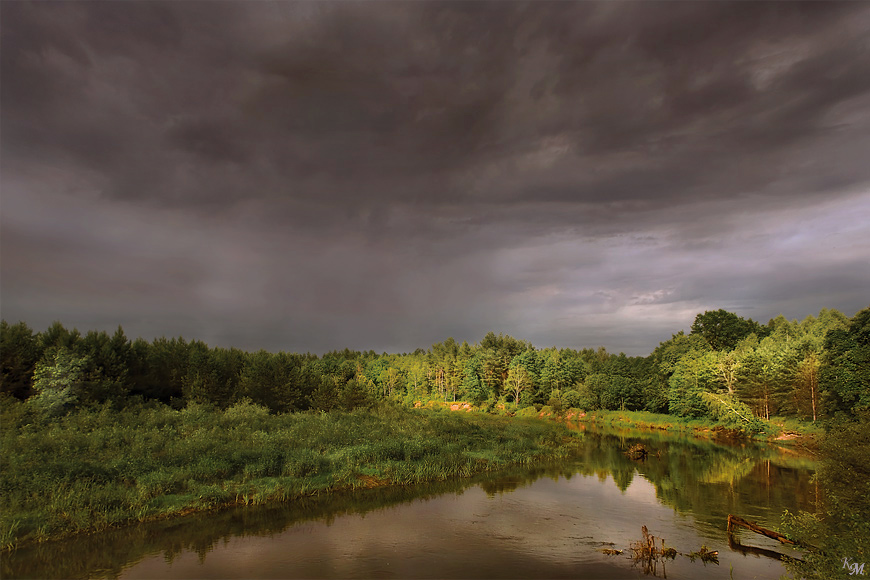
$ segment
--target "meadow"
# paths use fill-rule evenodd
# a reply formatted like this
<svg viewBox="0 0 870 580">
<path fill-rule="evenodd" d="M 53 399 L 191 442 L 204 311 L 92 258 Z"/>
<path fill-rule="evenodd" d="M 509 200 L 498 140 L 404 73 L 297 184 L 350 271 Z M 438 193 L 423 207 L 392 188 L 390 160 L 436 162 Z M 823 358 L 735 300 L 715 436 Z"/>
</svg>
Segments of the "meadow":
<svg viewBox="0 0 870 580">
<path fill-rule="evenodd" d="M 5 549 L 121 525 L 237 505 L 287 501 L 324 493 L 385 485 L 408 485 L 468 476 L 513 466 L 536 464 L 568 458 L 577 445 L 577 438 L 556 422 L 432 410 L 414 410 L 385 403 L 370 409 L 271 415 L 266 408 L 244 401 L 223 410 L 195 403 L 179 411 L 158 403 L 143 403 L 115 410 L 109 403 L 96 410 L 83 409 L 60 417 L 49 417 L 14 399 L 2 397 L 0 498 L 0 541 Z"/>
</svg>

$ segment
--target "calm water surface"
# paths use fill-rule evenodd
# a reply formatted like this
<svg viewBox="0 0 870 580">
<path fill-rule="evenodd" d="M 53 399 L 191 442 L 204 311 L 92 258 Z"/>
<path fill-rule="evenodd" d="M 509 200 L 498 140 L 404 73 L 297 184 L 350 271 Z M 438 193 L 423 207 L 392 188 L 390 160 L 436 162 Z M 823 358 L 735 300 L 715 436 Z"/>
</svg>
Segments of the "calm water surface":
<svg viewBox="0 0 870 580">
<path fill-rule="evenodd" d="M 557 466 L 422 487 L 378 489 L 288 505 L 238 509 L 147 525 L 3 554 L 2 577 L 229 578 L 644 578 L 644 567 L 630 558 L 630 545 L 641 538 L 641 525 L 683 554 L 705 547 L 719 551 L 719 564 L 693 561 L 684 556 L 658 563 L 654 575 L 669 578 L 779 578 L 786 571 L 778 560 L 730 548 L 725 531 L 727 516 L 731 512 L 776 530 L 783 509 L 813 511 L 817 492 L 810 480 L 816 464 L 791 450 L 767 446 L 727 445 L 648 432 L 584 428 L 584 451 L 579 458 Z M 751 547 L 785 552 L 775 541 L 742 531 L 738 540 Z M 652 454 L 643 462 L 629 460 L 624 449 L 635 443 L 643 443 Z M 606 547 L 625 551 L 612 557 L 600 552 Z"/>
</svg>

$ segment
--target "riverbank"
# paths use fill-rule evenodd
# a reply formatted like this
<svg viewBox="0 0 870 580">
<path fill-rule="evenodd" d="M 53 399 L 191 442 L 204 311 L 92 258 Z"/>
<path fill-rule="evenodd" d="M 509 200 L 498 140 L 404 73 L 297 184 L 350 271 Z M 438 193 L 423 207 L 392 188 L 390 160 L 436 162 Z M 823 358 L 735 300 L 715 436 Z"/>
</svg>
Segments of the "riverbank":
<svg viewBox="0 0 870 580">
<path fill-rule="evenodd" d="M 549 419 L 561 422 L 591 423 L 621 429 L 659 430 L 712 439 L 748 439 L 798 448 L 814 454 L 818 453 L 819 440 L 825 430 L 819 425 L 793 418 L 772 417 L 769 421 L 764 421 L 766 428 L 764 432 L 751 435 L 707 418 L 686 418 L 644 411 L 621 411 L 599 410 L 587 412 L 581 409 L 571 408 L 558 411 L 549 406 L 539 408 L 532 406 L 518 409 L 511 403 L 496 405 L 491 408 L 478 408 L 465 401 L 447 402 L 429 400 L 424 402 L 418 401 L 414 403 L 415 408 L 457 411 L 465 413 L 493 413 L 502 416 Z"/>
<path fill-rule="evenodd" d="M 687 419 L 641 411 L 596 411 L 589 413 L 571 411 L 558 415 L 560 420 L 583 422 L 609 426 L 615 428 L 657 430 L 691 435 L 695 437 L 717 440 L 737 440 L 746 439 L 792 449 L 800 453 L 816 457 L 819 453 L 819 441 L 824 432 L 820 427 L 793 419 L 773 418 L 767 422 L 768 430 L 763 433 L 751 435 L 728 427 L 708 419 Z"/>
<path fill-rule="evenodd" d="M 814 441 L 824 432 L 822 428 L 809 423 L 793 419 L 784 419 L 775 417 L 766 422 L 767 431 L 750 437 L 741 431 L 729 428 L 722 424 L 705 418 L 689 419 L 642 411 L 595 411 L 587 413 L 572 409 L 564 413 L 554 415 L 562 420 L 586 422 L 606 425 L 616 427 L 663 430 L 672 432 L 687 433 L 702 437 L 721 438 L 750 438 L 755 440 L 807 446 L 815 446 Z"/>
<path fill-rule="evenodd" d="M 235 505 L 263 504 L 346 490 L 387 485 L 409 485 L 565 459 L 577 448 L 577 439 L 562 424 L 478 414 L 459 415 L 385 405 L 368 410 L 272 415 L 265 408 L 243 402 L 224 411 L 193 405 L 180 411 L 155 403 L 114 410 L 108 405 L 97 411 L 82 410 L 57 418 L 45 418 L 28 405 L 3 397 L 0 430 L 3 455 L 0 485 L 0 544 L 4 550 L 132 523 L 173 517 Z"/>
</svg>

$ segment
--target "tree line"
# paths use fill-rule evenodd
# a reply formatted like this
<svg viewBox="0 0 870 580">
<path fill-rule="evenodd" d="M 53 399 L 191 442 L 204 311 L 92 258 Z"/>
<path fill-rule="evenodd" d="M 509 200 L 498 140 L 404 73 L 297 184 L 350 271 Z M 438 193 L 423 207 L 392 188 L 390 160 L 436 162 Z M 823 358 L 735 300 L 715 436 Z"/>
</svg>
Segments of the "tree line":
<svg viewBox="0 0 870 580">
<path fill-rule="evenodd" d="M 34 332 L 26 323 L 0 323 L 1 392 L 31 403 L 49 414 L 65 413 L 77 407 L 111 404 L 121 408 L 132 400 L 156 400 L 180 409 L 192 402 L 225 408 L 246 399 L 277 413 L 369 407 L 379 400 L 466 400 L 483 407 L 505 406 L 511 410 L 529 407 L 642 410 L 684 417 L 706 417 L 751 429 L 773 416 L 796 416 L 811 420 L 870 409 L 870 311 L 868 307 L 850 318 L 838 311 L 825 309 L 800 321 L 777 317 L 764 325 L 721 309 L 698 314 L 688 334 L 680 330 L 643 358 L 610 353 L 603 349 L 537 348 L 528 342 L 490 331 L 478 344 L 459 343 L 452 338 L 412 353 L 393 354 L 345 350 L 316 355 L 210 347 L 202 341 L 171 338 L 129 340 L 120 326 L 115 333 L 69 330 L 57 321 L 43 332 Z"/>
</svg>

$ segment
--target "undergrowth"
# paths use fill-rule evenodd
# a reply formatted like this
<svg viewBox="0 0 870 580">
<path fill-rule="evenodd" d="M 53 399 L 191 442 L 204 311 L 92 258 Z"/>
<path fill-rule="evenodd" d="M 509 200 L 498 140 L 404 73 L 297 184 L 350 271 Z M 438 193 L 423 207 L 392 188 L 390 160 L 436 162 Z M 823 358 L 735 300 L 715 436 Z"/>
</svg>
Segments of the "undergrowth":
<svg viewBox="0 0 870 580">
<path fill-rule="evenodd" d="M 224 411 L 195 404 L 179 411 L 157 403 L 116 410 L 107 405 L 98 410 L 83 410 L 52 419 L 27 404 L 3 397 L 0 442 L 3 451 L 0 475 L 0 548 L 9 550 L 28 543 L 236 504 L 257 504 L 294 499 L 338 490 L 443 480 L 514 466 L 564 459 L 576 448 L 576 441 L 562 425 L 544 421 L 511 419 L 476 413 L 444 413 L 385 405 L 376 409 L 273 415 L 264 408 L 244 401 Z"/>
</svg>

